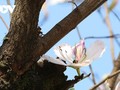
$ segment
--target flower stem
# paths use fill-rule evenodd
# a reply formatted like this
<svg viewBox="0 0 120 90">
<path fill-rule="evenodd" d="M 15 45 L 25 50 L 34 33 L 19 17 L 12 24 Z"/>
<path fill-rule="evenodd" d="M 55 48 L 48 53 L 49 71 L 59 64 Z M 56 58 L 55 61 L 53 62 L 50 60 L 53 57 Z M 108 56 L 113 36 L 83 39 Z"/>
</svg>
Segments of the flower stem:
<svg viewBox="0 0 120 90">
<path fill-rule="evenodd" d="M 76 70 L 78 74 L 79 77 L 80 75 L 80 68 L 77 68 Z"/>
</svg>

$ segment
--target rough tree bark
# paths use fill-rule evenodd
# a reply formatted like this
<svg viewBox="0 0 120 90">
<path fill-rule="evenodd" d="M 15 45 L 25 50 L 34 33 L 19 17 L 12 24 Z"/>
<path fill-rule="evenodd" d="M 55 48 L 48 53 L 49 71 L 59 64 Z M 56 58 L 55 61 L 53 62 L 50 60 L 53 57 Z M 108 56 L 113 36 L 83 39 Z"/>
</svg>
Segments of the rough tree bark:
<svg viewBox="0 0 120 90">
<path fill-rule="evenodd" d="M 118 57 L 114 62 L 114 64 L 113 69 L 111 73 L 111 74 L 119 70 L 120 70 L 120 53 Z M 114 90 L 116 85 L 115 81 L 116 82 L 117 81 L 117 77 L 120 75 L 117 75 L 108 80 L 109 86 L 111 89 L 112 90 Z"/>
<path fill-rule="evenodd" d="M 36 63 L 40 56 L 44 54 L 47 51 L 57 42 L 68 33 L 73 29 L 85 18 L 97 8 L 107 0 L 87 0 L 70 13 L 70 14 L 52 28 L 45 36 L 41 37 L 37 28 L 38 24 L 39 13 L 43 4 L 46 0 L 16 0 L 15 3 L 16 6 L 14 11 L 12 15 L 9 32 L 6 36 L 2 46 L 0 48 L 0 90 L 55 90 L 57 89 L 62 90 L 66 90 L 80 80 L 82 76 L 80 77 L 75 78 L 75 80 L 68 80 L 67 82 L 67 77 L 62 73 L 65 71 L 65 67 L 57 65 L 52 64 L 45 61 L 43 65 L 43 67 L 39 67 Z"/>
</svg>

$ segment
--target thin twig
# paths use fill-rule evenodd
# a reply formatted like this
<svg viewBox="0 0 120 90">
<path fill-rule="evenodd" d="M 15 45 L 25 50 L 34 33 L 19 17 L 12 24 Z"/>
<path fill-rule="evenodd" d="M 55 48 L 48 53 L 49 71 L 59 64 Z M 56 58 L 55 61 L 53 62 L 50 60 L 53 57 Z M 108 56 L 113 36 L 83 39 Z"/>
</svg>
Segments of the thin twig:
<svg viewBox="0 0 120 90">
<path fill-rule="evenodd" d="M 7 29 L 8 31 L 9 29 L 9 28 L 7 24 L 1 15 L 0 18 L 4 24 Z"/>
<path fill-rule="evenodd" d="M 87 74 L 85 77 L 83 73 L 81 76 L 76 76 L 75 79 L 76 81 L 80 81 L 90 76 L 92 74 L 91 73 Z"/>
<path fill-rule="evenodd" d="M 91 36 L 83 38 L 86 40 L 87 39 L 103 39 L 107 38 L 105 39 L 110 38 L 120 38 L 120 34 L 114 34 L 114 35 L 102 36 Z"/>
<path fill-rule="evenodd" d="M 67 2 L 70 3 L 71 3 L 77 7 L 77 5 L 74 1 L 74 0 L 70 1 Z M 73 10 L 73 5 L 72 8 Z"/>
<path fill-rule="evenodd" d="M 68 88 L 72 87 L 78 82 L 90 76 L 92 74 L 87 74 L 85 77 L 83 73 L 81 76 L 75 76 L 75 79 L 74 80 L 70 80 L 66 81 L 68 82 L 66 86 L 68 86 Z M 66 89 L 65 88 L 65 90 L 66 90 Z M 67 90 L 68 90 L 68 89 L 67 88 Z"/>
<path fill-rule="evenodd" d="M 107 77 L 99 83 L 90 89 L 90 90 L 94 90 L 102 84 L 107 80 L 115 76 L 120 73 L 120 70 L 117 71 Z"/>
<path fill-rule="evenodd" d="M 117 44 L 119 47 L 120 49 L 120 41 L 119 43 L 118 38 L 120 38 L 120 34 L 113 34 L 115 35 L 103 36 L 91 36 L 83 38 L 86 40 L 87 39 L 106 39 L 111 38 L 115 38 L 115 40 Z"/>
<path fill-rule="evenodd" d="M 111 74 L 119 70 L 120 70 L 120 52 L 118 56 L 118 58 L 113 62 L 115 62 L 114 65 L 113 69 L 111 73 Z M 115 86 L 115 82 L 116 82 L 118 75 L 116 75 L 116 76 L 108 80 L 109 86 L 111 89 L 112 90 L 114 90 Z"/>
<path fill-rule="evenodd" d="M 114 34 L 112 30 L 112 27 L 110 21 L 108 8 L 107 3 L 104 3 L 105 11 L 106 15 L 105 22 L 108 28 L 110 36 L 111 35 L 113 35 Z M 113 64 L 115 59 L 114 46 L 114 41 L 111 37 L 110 42 L 110 49 L 113 62 Z"/>
<path fill-rule="evenodd" d="M 92 65 L 89 65 L 90 71 L 92 75 L 92 81 L 95 86 L 96 84 L 94 73 L 92 67 Z"/>
<path fill-rule="evenodd" d="M 103 20 L 104 23 L 106 24 L 105 20 L 99 8 L 98 11 L 98 12 L 100 16 Z M 115 41 L 120 48 L 120 43 L 117 39 L 116 37 L 115 40 Z M 115 17 L 120 19 L 117 15 L 118 14 L 114 15 L 117 16 Z M 114 12 L 114 14 L 115 14 L 115 13 Z"/>
<path fill-rule="evenodd" d="M 113 11 L 111 11 L 118 20 L 120 23 L 120 19 L 118 15 L 112 10 Z"/>
<path fill-rule="evenodd" d="M 11 6 L 10 1 L 11 0 L 7 0 L 7 4 Z M 11 14 L 9 10 L 8 9 L 10 18 L 11 19 L 12 14 Z"/>
<path fill-rule="evenodd" d="M 76 26 L 76 30 L 79 38 L 81 41 L 82 37 L 80 33 L 80 31 L 78 27 L 79 26 Z"/>
<path fill-rule="evenodd" d="M 117 5 L 119 1 L 120 0 L 112 0 L 112 1 L 108 8 L 109 12 L 110 12 L 116 7 L 114 6 L 118 6 Z"/>
<path fill-rule="evenodd" d="M 84 79 L 90 76 L 92 74 L 89 74 L 84 77 L 82 78 Z"/>
<path fill-rule="evenodd" d="M 102 19 L 105 24 L 104 18 L 101 11 L 101 7 L 99 7 L 97 11 L 100 16 Z"/>
</svg>

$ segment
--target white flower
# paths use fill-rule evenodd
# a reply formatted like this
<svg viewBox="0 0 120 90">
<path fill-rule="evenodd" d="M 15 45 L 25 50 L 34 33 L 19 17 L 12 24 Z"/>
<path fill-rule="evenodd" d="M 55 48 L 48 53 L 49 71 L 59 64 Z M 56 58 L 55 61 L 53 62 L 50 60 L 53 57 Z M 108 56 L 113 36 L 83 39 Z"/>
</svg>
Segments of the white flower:
<svg viewBox="0 0 120 90">
<path fill-rule="evenodd" d="M 105 50 L 105 47 L 103 42 L 98 40 L 93 43 L 86 51 L 85 47 L 85 43 L 84 40 L 81 40 L 79 43 L 72 47 L 70 45 L 66 44 L 64 44 L 55 48 L 54 51 L 55 53 L 58 57 L 66 62 L 66 66 L 70 66 L 76 68 L 78 68 L 82 66 L 86 66 L 90 64 L 91 64 L 91 62 L 101 56 Z"/>
<path fill-rule="evenodd" d="M 37 62 L 38 64 L 44 61 L 45 60 L 47 60 L 52 63 L 62 65 L 66 66 L 66 65 L 63 61 L 59 59 L 55 59 L 47 55 L 42 55 L 42 56 Z"/>
<path fill-rule="evenodd" d="M 80 67 L 84 66 L 87 66 L 93 62 L 93 60 L 94 60 L 100 57 L 100 55 L 101 57 L 104 51 L 105 51 L 105 47 L 103 42 L 99 40 L 95 41 L 88 49 L 85 48 L 85 44 L 84 40 L 81 40 L 79 43 L 72 47 L 68 44 L 63 44 L 57 47 L 55 47 L 54 51 L 58 58 L 56 59 L 53 58 L 49 56 L 45 55 L 42 56 L 40 60 L 48 60 L 49 62 L 61 65 L 72 67 L 76 69 L 77 71 Z M 39 61 L 38 62 L 39 64 Z"/>
</svg>

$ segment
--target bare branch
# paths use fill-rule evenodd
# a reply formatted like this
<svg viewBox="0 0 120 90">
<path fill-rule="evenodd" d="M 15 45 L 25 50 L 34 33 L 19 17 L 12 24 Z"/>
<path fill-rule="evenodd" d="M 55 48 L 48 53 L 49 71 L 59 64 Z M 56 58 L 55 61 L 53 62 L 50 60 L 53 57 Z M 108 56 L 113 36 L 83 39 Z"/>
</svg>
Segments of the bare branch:
<svg viewBox="0 0 120 90">
<path fill-rule="evenodd" d="M 66 86 L 65 84 L 65 88 L 67 87 L 67 90 L 71 87 L 70 86 L 72 87 L 78 82 L 82 80 L 83 80 L 91 75 L 92 74 L 87 74 L 85 77 L 83 73 L 82 75 L 78 76 L 76 76 L 74 80 L 68 80 Z M 62 89 L 62 90 L 66 90 L 64 89 Z"/>
<path fill-rule="evenodd" d="M 38 47 L 40 48 L 36 50 L 37 54 L 41 55 L 48 51 L 48 50 L 62 38 L 71 31 L 85 18 L 91 13 L 95 10 L 102 4 L 107 0 L 98 0 L 100 1 L 94 0 L 86 0 L 75 9 L 67 16 L 57 24 L 43 37 L 44 43 L 42 43 L 40 42 Z M 43 47 L 44 44 L 44 49 Z M 41 47 L 42 45 L 42 49 Z"/>
<path fill-rule="evenodd" d="M 92 76 L 92 81 L 95 86 L 96 84 L 95 77 L 92 67 L 92 65 L 89 65 L 89 68 L 91 72 Z"/>
<path fill-rule="evenodd" d="M 120 53 L 117 59 L 117 60 L 114 61 L 114 67 L 111 73 L 111 74 L 119 70 L 120 70 Z M 114 90 L 115 83 L 117 78 L 117 76 L 114 77 L 109 80 L 108 79 L 109 87 L 112 89 L 110 90 Z"/>
<path fill-rule="evenodd" d="M 107 81 L 109 84 L 109 88 L 110 86 L 111 90 L 114 90 L 114 86 L 118 75 L 120 72 L 120 55 L 119 55 L 117 60 L 116 60 L 114 64 L 114 68 L 111 75 L 110 75 L 103 80 L 98 84 L 91 88 L 90 90 L 94 90 L 102 84 L 107 80 L 109 81 Z"/>
<path fill-rule="evenodd" d="M 10 5 L 11 5 L 10 2 L 10 0 L 7 0 L 7 4 Z M 10 20 L 12 15 L 9 10 Z"/>
<path fill-rule="evenodd" d="M 106 16 L 105 18 L 105 22 L 108 28 L 109 32 L 110 36 L 111 35 L 115 34 L 113 33 L 111 23 L 110 24 L 109 12 L 108 8 L 107 3 L 104 4 Z M 114 64 L 115 56 L 114 53 L 115 55 L 114 50 L 114 39 L 112 37 L 110 40 L 110 49 L 113 62 Z"/>
<path fill-rule="evenodd" d="M 118 15 L 112 10 L 113 11 L 111 11 L 118 20 L 120 23 L 120 19 Z"/>
<path fill-rule="evenodd" d="M 110 79 L 115 76 L 119 74 L 120 72 L 120 70 L 117 71 L 107 77 L 99 83 L 90 89 L 90 90 L 94 90 L 102 84 L 107 80 Z M 113 90 L 112 88 L 111 90 Z"/>
<path fill-rule="evenodd" d="M 100 9 L 99 7 L 98 12 L 100 16 L 103 20 L 103 24 L 104 22 L 106 25 L 106 23 L 102 14 L 101 9 L 100 11 L 101 7 Z M 120 43 L 117 38 L 116 36 L 115 38 L 114 38 L 118 46 L 120 47 Z M 120 21 L 120 20 L 116 13 L 112 11 L 111 11 L 119 21 Z"/>
<path fill-rule="evenodd" d="M 1 15 L 0 18 L 4 24 L 7 29 L 8 31 L 9 29 L 9 28 L 7 24 Z"/>
</svg>

